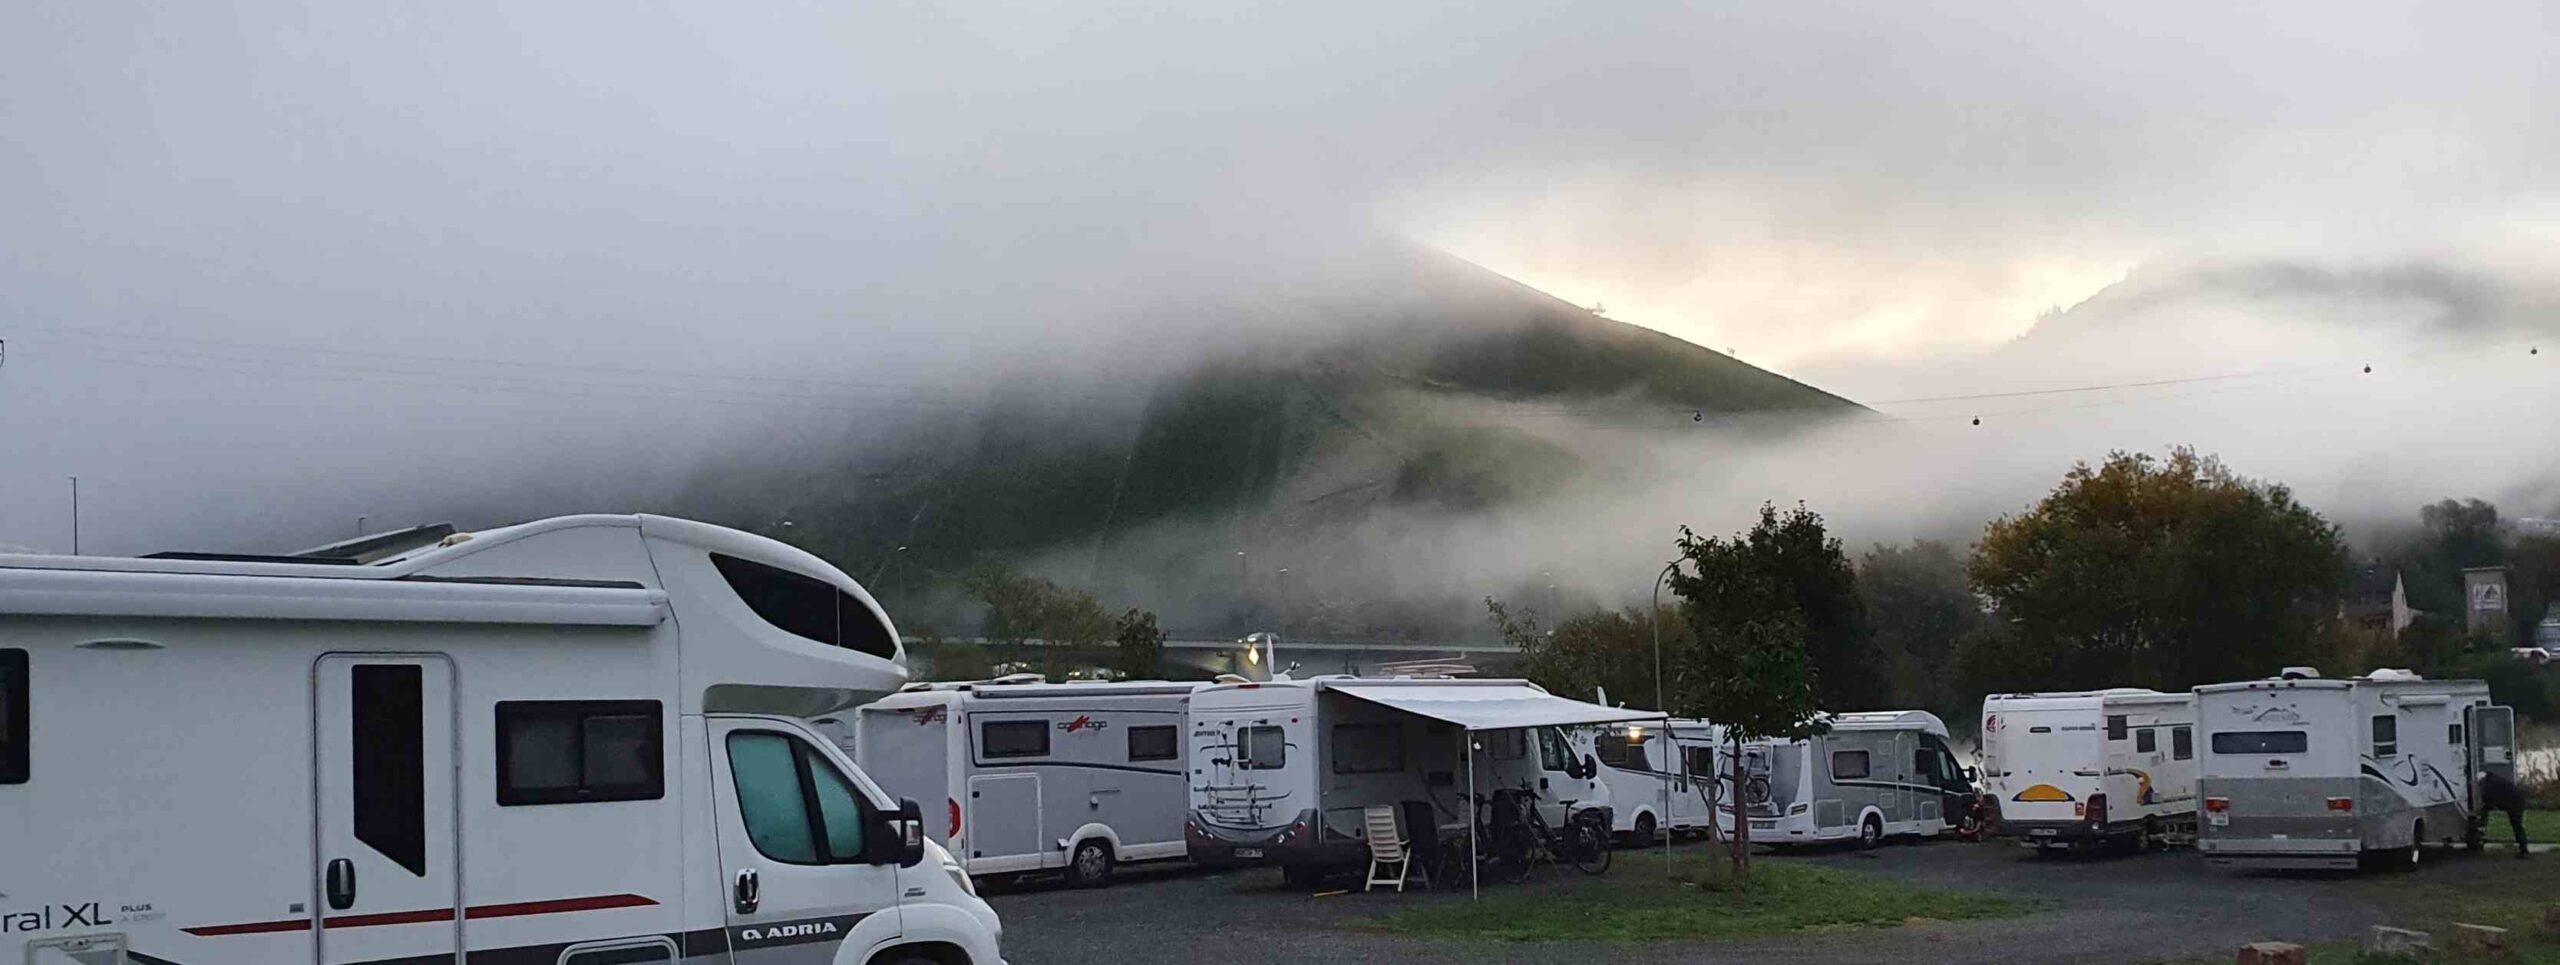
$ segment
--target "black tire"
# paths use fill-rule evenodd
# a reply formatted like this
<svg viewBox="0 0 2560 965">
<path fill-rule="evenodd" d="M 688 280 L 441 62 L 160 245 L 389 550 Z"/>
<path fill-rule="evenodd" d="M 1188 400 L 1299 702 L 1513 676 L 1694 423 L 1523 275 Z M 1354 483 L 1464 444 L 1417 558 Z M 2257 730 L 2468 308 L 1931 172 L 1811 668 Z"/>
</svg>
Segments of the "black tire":
<svg viewBox="0 0 2560 965">
<path fill-rule="evenodd" d="M 1304 890 L 1316 888 L 1322 884 L 1327 874 L 1326 869 L 1318 865 L 1304 864 L 1283 864 L 1281 870 L 1284 884 L 1291 888 Z"/>
<path fill-rule="evenodd" d="M 1861 822 L 1858 846 L 1863 850 L 1873 850 L 1880 847 L 1884 840 L 1884 824 L 1879 815 L 1869 815 Z"/>
<path fill-rule="evenodd" d="M 1649 813 L 1639 813 L 1634 822 L 1633 838 L 1639 848 L 1659 845 L 1658 827 L 1653 815 Z"/>
<path fill-rule="evenodd" d="M 1078 844 L 1072 853 L 1065 875 L 1066 881 L 1072 886 L 1080 888 L 1100 887 L 1110 881 L 1115 863 L 1108 842 L 1100 839 L 1089 839 Z"/>
<path fill-rule="evenodd" d="M 2395 870 L 2414 873 L 2420 866 L 2423 858 L 2424 828 L 2423 820 L 2412 824 L 2412 839 L 2405 852 L 2398 856 L 2394 863 Z"/>
</svg>

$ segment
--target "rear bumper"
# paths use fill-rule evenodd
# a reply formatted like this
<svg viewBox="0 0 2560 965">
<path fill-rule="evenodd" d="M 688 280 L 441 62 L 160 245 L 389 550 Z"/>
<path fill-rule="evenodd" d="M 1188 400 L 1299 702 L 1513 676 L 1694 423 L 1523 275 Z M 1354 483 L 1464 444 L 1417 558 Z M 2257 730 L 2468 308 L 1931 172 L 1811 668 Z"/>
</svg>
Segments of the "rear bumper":
<svg viewBox="0 0 2560 965">
<path fill-rule="evenodd" d="M 2353 869 L 2358 867 L 2363 842 L 2355 837 L 2259 838 L 2214 837 L 2209 834 L 2197 840 L 2197 848 L 2211 866 L 2275 869 Z"/>
<path fill-rule="evenodd" d="M 1243 829 L 1206 825 L 1196 811 L 1186 823 L 1185 839 L 1187 855 L 1192 862 L 1212 867 L 1233 867 L 1255 865 L 1342 864 L 1355 863 L 1365 855 L 1365 846 L 1359 841 L 1323 843 L 1316 840 L 1318 830 L 1314 810 L 1301 811 L 1290 824 L 1272 828 Z"/>
<path fill-rule="evenodd" d="M 2014 839 L 2023 845 L 2040 846 L 2049 844 L 2087 842 L 2140 831 L 2140 824 L 2122 824 L 2094 825 L 2086 821 L 2037 821 L 2003 820 L 1998 826 L 1997 832 L 2000 837 Z"/>
</svg>

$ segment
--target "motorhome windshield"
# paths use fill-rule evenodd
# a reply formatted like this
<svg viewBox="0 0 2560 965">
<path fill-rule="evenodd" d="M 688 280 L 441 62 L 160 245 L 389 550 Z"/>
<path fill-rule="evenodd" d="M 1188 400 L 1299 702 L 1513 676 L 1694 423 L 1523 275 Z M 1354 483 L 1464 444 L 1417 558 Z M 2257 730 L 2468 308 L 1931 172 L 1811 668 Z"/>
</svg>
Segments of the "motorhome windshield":
<svg viewBox="0 0 2560 965">
<path fill-rule="evenodd" d="M 2212 751 L 2219 755 L 2250 755 L 2301 754 L 2307 751 L 2307 734 L 2303 731 L 2256 731 L 2222 732 L 2211 735 Z"/>
</svg>

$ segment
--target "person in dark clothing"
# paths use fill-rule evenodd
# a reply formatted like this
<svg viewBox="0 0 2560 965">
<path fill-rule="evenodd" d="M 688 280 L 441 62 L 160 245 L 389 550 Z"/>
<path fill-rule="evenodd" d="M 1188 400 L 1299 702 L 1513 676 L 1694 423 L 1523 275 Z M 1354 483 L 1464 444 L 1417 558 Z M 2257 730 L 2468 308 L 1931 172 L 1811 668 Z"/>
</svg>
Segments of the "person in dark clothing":
<svg viewBox="0 0 2560 965">
<path fill-rule="evenodd" d="M 2516 844 L 2516 857 L 2521 860 L 2528 856 L 2527 842 L 2523 819 L 2526 798 L 2522 789 L 2511 780 L 2494 772 L 2483 771 L 2478 776 L 2479 798 L 2483 806 L 2475 821 L 2485 828 L 2490 810 L 2501 810 L 2506 813 Z"/>
</svg>

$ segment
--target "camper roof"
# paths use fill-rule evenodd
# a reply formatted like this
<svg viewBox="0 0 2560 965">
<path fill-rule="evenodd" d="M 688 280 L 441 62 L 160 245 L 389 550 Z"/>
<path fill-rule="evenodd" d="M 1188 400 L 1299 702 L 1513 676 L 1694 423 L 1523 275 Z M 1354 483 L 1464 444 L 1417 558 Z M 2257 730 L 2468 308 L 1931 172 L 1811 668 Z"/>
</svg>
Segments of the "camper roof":
<svg viewBox="0 0 2560 965">
<path fill-rule="evenodd" d="M 1942 721 L 1931 712 L 1917 710 L 1857 712 L 1834 715 L 1829 718 L 1832 730 L 1871 730 L 1920 729 L 1944 737 L 1948 736 L 1948 730 Z"/>
<path fill-rule="evenodd" d="M 1997 706 L 2012 711 L 2097 709 L 2109 704 L 2174 704 L 2188 702 L 2193 697 L 2186 693 L 2167 693 L 2141 688 L 2112 688 L 2104 690 L 2084 691 L 1999 694 L 1985 697 L 1985 707 Z"/>
<path fill-rule="evenodd" d="M 2483 681 L 2472 679 L 2430 680 L 2408 670 L 2384 669 L 2360 677 L 2346 678 L 2305 677 L 2299 678 L 2272 678 L 2201 685 L 2193 689 L 2196 694 L 2238 692 L 2256 690 L 2313 689 L 2345 690 L 2363 688 L 2380 688 L 2393 691 L 2415 690 L 2454 693 L 2485 692 L 2487 685 Z"/>
</svg>

